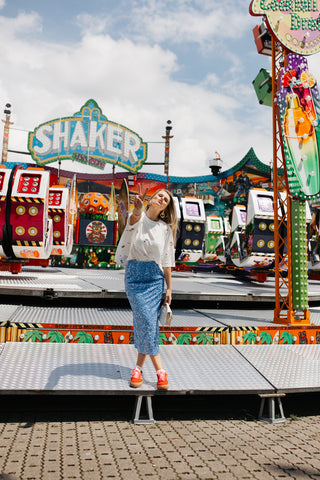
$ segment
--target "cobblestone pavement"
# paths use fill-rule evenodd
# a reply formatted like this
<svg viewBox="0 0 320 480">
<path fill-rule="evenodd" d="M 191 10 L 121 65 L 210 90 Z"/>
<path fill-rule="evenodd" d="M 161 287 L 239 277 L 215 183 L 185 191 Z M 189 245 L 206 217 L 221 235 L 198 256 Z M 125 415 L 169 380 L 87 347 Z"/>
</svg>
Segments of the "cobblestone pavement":
<svg viewBox="0 0 320 480">
<path fill-rule="evenodd" d="M 221 480 L 242 479 L 320 479 L 320 415 L 301 415 L 303 396 L 294 408 L 298 416 L 291 414 L 286 423 L 272 425 L 255 421 L 249 406 L 249 410 L 238 409 L 234 418 L 227 418 L 231 412 L 224 411 L 215 416 L 217 405 L 223 405 L 224 399 L 215 400 L 211 398 L 194 400 L 191 404 L 184 399 L 170 399 L 158 413 L 160 419 L 154 425 L 133 425 L 126 416 L 130 416 L 131 400 L 122 400 L 117 397 L 107 398 L 103 413 L 103 400 L 78 398 L 69 399 L 45 398 L 27 401 L 21 398 L 3 401 L 0 416 L 0 480 L 48 480 L 71 479 L 82 480 L 123 479 L 127 480 L 144 479 L 217 479 Z M 175 406 L 169 412 L 164 410 L 175 402 Z M 187 409 L 198 404 L 197 412 Z M 315 401 L 318 406 L 319 395 Z"/>
</svg>

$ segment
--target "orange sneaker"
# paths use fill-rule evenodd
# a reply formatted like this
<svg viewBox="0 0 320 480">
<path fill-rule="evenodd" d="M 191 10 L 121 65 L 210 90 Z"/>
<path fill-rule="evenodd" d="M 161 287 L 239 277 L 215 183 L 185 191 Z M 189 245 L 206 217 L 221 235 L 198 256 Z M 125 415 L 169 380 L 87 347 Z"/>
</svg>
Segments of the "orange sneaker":
<svg viewBox="0 0 320 480">
<path fill-rule="evenodd" d="M 169 388 L 169 384 L 168 381 L 167 374 L 164 370 L 160 370 L 156 372 L 157 374 L 157 389 L 160 390 L 166 390 Z"/>
<path fill-rule="evenodd" d="M 141 386 L 143 382 L 142 371 L 138 368 L 134 368 L 131 373 L 131 376 L 130 387 L 137 388 Z"/>
</svg>

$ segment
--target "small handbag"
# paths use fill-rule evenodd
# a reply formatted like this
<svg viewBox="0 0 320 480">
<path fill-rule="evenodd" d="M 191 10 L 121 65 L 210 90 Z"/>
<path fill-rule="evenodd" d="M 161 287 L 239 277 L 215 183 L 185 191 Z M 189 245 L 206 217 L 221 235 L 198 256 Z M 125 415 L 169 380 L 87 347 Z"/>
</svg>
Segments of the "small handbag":
<svg viewBox="0 0 320 480">
<path fill-rule="evenodd" d="M 163 326 L 170 326 L 173 318 L 172 311 L 169 305 L 169 304 L 166 303 L 161 306 L 159 313 L 159 324 Z"/>
</svg>

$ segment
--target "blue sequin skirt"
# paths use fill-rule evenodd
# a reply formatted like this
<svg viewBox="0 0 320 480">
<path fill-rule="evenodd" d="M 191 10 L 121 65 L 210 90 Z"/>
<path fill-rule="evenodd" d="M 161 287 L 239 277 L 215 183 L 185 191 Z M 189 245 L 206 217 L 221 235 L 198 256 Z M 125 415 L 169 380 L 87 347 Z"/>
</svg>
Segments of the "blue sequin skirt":
<svg viewBox="0 0 320 480">
<path fill-rule="evenodd" d="M 159 331 L 158 314 L 164 289 L 164 275 L 157 263 L 153 261 L 149 262 L 133 261 L 129 261 L 126 268 L 125 277 L 125 286 L 126 292 L 133 314 L 134 340 L 134 344 L 140 354 L 155 355 L 159 354 Z"/>
</svg>

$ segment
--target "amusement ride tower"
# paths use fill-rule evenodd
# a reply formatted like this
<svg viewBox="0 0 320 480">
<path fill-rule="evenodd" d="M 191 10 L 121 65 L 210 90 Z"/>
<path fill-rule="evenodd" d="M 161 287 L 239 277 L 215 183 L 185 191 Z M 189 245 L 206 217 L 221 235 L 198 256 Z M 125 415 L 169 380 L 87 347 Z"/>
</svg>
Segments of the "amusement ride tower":
<svg viewBox="0 0 320 480">
<path fill-rule="evenodd" d="M 274 322 L 295 325 L 310 325 L 310 313 L 308 307 L 308 275 L 306 205 L 308 201 L 320 198 L 319 165 L 320 137 L 319 130 L 320 108 L 319 95 L 315 79 L 308 70 L 306 56 L 317 53 L 320 49 L 320 13 L 317 1 L 300 2 L 290 1 L 253 0 L 250 5 L 250 14 L 255 15 L 263 15 L 263 27 L 255 27 L 254 32 L 258 52 L 272 56 L 272 107 L 273 129 L 273 173 L 274 207 L 275 269 L 275 299 Z"/>
</svg>

